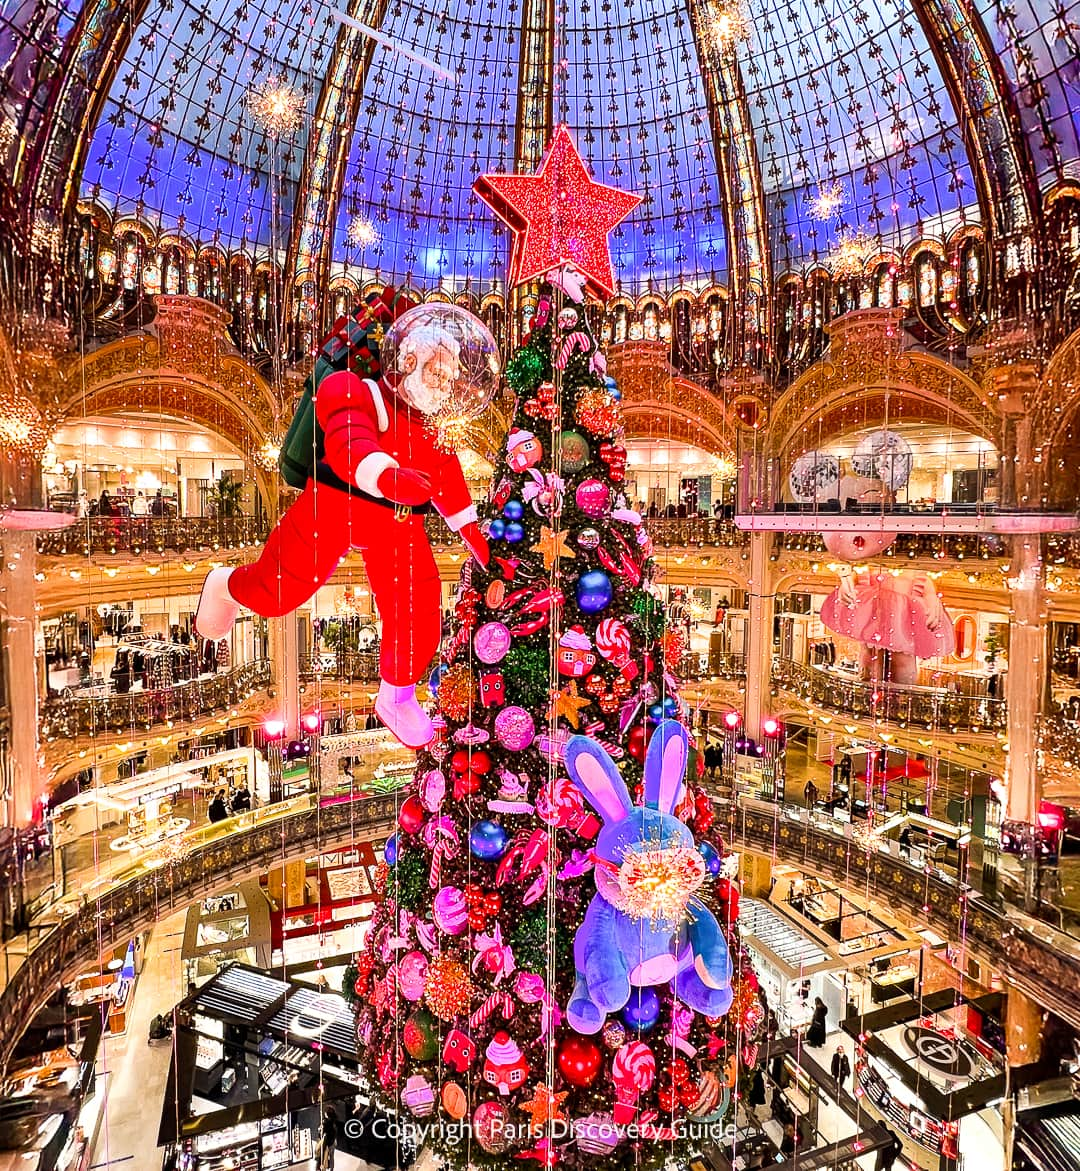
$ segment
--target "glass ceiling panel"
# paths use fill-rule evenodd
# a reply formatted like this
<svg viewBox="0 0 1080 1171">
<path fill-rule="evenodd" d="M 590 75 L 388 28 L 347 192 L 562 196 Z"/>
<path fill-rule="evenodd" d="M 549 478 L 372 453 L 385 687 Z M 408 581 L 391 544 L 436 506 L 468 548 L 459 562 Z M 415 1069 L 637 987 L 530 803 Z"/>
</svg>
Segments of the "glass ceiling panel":
<svg viewBox="0 0 1080 1171">
<path fill-rule="evenodd" d="M 1014 90 L 1022 122 L 1041 181 L 1047 183 L 1058 177 L 1060 171 L 1068 169 L 1074 179 L 1078 173 L 1074 162 L 1080 157 L 1080 0 L 976 0 L 976 5 Z"/>
<path fill-rule="evenodd" d="M 973 180 L 951 104 L 930 46 L 909 0 L 756 0 L 750 41 L 740 53 L 760 159 L 774 253 L 780 269 L 824 258 L 842 230 L 860 228 L 893 247 L 909 240 L 917 229 L 940 235 L 960 223 L 962 206 L 977 220 Z M 810 202 L 822 188 L 835 184 L 842 193 L 843 205 L 834 217 L 815 218 Z"/>
</svg>

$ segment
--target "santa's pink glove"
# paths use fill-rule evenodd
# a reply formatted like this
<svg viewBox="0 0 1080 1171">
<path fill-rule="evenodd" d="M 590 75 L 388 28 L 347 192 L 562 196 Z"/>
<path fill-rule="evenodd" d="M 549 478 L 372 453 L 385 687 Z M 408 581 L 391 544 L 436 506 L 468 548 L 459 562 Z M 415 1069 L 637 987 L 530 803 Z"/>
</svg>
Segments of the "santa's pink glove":
<svg viewBox="0 0 1080 1171">
<path fill-rule="evenodd" d="M 379 476 L 376 482 L 378 489 L 386 499 L 402 505 L 416 506 L 429 502 L 432 494 L 430 477 L 426 474 L 412 469 L 391 467 L 384 470 Z"/>
<path fill-rule="evenodd" d="M 488 543 L 477 522 L 471 520 L 460 529 L 459 535 L 466 546 L 482 567 L 486 567 L 490 559 L 490 552 Z"/>
</svg>

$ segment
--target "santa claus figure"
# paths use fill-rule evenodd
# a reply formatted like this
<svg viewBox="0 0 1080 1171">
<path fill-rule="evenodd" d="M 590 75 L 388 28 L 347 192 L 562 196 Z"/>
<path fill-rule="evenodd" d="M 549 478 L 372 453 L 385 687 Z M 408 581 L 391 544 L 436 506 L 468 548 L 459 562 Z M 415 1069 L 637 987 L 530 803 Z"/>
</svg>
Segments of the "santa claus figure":
<svg viewBox="0 0 1080 1171">
<path fill-rule="evenodd" d="M 288 614 L 313 596 L 352 547 L 360 550 L 382 622 L 379 689 L 375 713 L 404 745 L 417 749 L 432 740 L 433 724 L 415 697 L 415 688 L 437 650 L 440 636 L 440 580 L 424 527 L 424 514 L 433 506 L 481 563 L 487 565 L 489 554 L 457 455 L 438 447 L 432 420 L 452 394 L 461 373 L 459 339 L 427 316 L 399 337 L 393 371 L 376 380 L 362 379 L 348 370 L 331 374 L 319 384 L 315 398 L 316 416 L 322 431 L 321 456 L 314 475 L 271 534 L 258 560 L 245 566 L 213 569 L 205 581 L 194 625 L 203 637 L 220 638 L 231 628 L 241 606 L 268 618 Z"/>
</svg>

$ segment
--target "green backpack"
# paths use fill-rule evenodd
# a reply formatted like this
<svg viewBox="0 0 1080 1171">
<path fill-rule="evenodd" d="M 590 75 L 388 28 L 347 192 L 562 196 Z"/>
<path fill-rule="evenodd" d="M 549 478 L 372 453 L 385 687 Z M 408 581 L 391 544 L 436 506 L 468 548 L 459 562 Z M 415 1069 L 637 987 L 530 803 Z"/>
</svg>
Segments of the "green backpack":
<svg viewBox="0 0 1080 1171">
<path fill-rule="evenodd" d="M 412 305 L 404 296 L 390 289 L 372 295 L 351 315 L 340 318 L 320 344 L 314 368 L 307 380 L 282 445 L 278 463 L 283 478 L 291 487 L 303 489 L 315 473 L 316 466 L 324 457 L 324 436 L 317 420 L 314 398 L 320 384 L 330 374 L 349 369 L 362 378 L 378 379 L 382 374 L 378 343 L 384 331 L 384 324 Z"/>
</svg>

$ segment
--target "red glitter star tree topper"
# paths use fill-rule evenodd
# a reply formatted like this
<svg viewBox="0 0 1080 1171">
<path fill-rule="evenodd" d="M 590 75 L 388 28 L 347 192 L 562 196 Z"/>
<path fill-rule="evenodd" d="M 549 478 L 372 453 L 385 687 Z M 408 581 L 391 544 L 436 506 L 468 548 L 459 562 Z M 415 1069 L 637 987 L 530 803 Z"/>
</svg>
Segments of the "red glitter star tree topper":
<svg viewBox="0 0 1080 1171">
<path fill-rule="evenodd" d="M 615 286 L 607 235 L 635 208 L 642 198 L 592 180 L 565 124 L 559 126 L 538 171 L 534 175 L 484 174 L 475 181 L 474 190 L 514 233 L 508 280 L 511 287 L 533 280 L 564 264 L 573 264 L 587 279 L 590 289 L 604 297 L 610 296 Z"/>
</svg>

